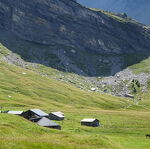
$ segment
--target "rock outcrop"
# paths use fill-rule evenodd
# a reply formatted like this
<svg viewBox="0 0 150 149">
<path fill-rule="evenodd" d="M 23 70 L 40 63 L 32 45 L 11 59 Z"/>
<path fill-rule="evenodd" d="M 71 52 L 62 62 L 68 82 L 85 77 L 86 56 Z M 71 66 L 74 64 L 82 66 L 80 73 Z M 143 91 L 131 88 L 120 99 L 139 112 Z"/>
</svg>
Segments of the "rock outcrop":
<svg viewBox="0 0 150 149">
<path fill-rule="evenodd" d="M 131 20 L 121 19 L 116 18 L 99 11 L 93 11 L 82 6 L 74 0 L 0 0 L 0 29 L 4 36 L 8 36 L 9 39 L 0 37 L 2 43 L 14 52 L 18 53 L 26 60 L 43 64 L 65 71 L 73 72 L 84 75 L 96 76 L 97 75 L 105 75 L 114 74 L 128 65 L 135 63 L 143 58 L 139 58 L 140 54 L 144 55 L 144 57 L 149 55 L 150 49 L 150 30 L 138 23 Z M 14 43 L 17 37 L 17 40 L 22 40 L 22 45 L 24 41 L 34 44 L 30 49 L 25 52 L 20 52 L 19 49 L 23 51 L 27 48 L 25 43 L 23 47 L 17 44 L 17 48 L 10 45 Z M 54 66 L 49 60 L 54 57 L 58 59 Z M 33 55 L 32 53 L 32 49 L 39 49 Z M 127 58 L 133 59 L 132 62 L 126 62 Z M 59 56 L 62 51 L 64 56 Z M 56 55 L 49 58 L 48 55 Z M 118 64 L 118 67 L 113 67 Z M 35 48 L 32 48 L 35 44 Z"/>
</svg>

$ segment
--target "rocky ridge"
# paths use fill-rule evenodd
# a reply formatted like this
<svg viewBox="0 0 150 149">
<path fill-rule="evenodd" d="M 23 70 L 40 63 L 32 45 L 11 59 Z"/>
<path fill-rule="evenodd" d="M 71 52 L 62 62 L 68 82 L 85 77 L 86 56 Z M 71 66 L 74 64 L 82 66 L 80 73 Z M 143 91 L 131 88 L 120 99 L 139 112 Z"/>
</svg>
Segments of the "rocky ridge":
<svg viewBox="0 0 150 149">
<path fill-rule="evenodd" d="M 150 11 L 149 9 L 150 5 L 150 1 L 146 0 L 121 0 L 115 1 L 117 0 L 92 0 L 94 1 L 88 0 L 79 0 L 77 1 L 84 5 L 91 8 L 97 8 L 108 11 L 118 13 L 125 13 L 129 16 L 135 19 L 144 24 L 150 25 L 150 19 L 149 21 L 150 15 Z"/>
</svg>

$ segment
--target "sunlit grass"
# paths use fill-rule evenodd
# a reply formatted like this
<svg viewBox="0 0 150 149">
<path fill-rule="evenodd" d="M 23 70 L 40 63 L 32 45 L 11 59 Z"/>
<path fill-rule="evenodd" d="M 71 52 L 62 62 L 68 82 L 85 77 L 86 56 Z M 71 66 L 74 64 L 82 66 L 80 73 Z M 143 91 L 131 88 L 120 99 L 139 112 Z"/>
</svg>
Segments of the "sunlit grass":
<svg viewBox="0 0 150 149">
<path fill-rule="evenodd" d="M 132 69 L 136 74 L 143 73 L 141 72 L 146 73 L 150 73 L 150 57 L 144 60 L 139 63 L 129 67 Z"/>
</svg>

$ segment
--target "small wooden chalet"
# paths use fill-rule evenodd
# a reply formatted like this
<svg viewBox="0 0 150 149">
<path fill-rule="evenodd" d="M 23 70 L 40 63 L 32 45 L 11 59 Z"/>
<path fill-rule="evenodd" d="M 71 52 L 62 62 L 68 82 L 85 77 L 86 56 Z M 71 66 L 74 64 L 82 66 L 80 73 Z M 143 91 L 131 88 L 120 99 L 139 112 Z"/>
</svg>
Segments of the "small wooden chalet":
<svg viewBox="0 0 150 149">
<path fill-rule="evenodd" d="M 52 120 L 58 120 L 59 121 L 64 120 L 64 116 L 65 118 L 64 113 L 60 112 L 53 112 L 49 114 L 49 118 Z"/>
<path fill-rule="evenodd" d="M 24 112 L 20 115 L 23 116 L 25 118 L 30 120 L 31 118 L 31 120 L 35 118 L 46 117 L 50 116 L 49 115 L 41 110 L 39 109 L 31 109 L 29 110 Z"/>
<path fill-rule="evenodd" d="M 60 125 L 45 117 L 43 117 L 36 122 L 36 123 L 41 126 L 50 128 L 59 129 L 60 131 L 61 127 Z"/>
<path fill-rule="evenodd" d="M 99 120 L 97 119 L 93 119 L 89 118 L 91 119 L 85 119 L 81 120 L 81 125 L 89 126 L 93 127 L 97 127 L 100 126 Z"/>
</svg>

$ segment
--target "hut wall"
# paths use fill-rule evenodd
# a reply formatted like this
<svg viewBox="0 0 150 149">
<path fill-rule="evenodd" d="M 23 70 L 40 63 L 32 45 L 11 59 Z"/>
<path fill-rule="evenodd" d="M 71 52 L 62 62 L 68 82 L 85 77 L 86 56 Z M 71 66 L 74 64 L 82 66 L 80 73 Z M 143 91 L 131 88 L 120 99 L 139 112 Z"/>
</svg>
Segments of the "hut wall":
<svg viewBox="0 0 150 149">
<path fill-rule="evenodd" d="M 49 117 L 51 120 L 58 120 L 59 121 L 64 120 L 64 117 L 59 117 L 51 113 L 50 112 Z"/>
</svg>

